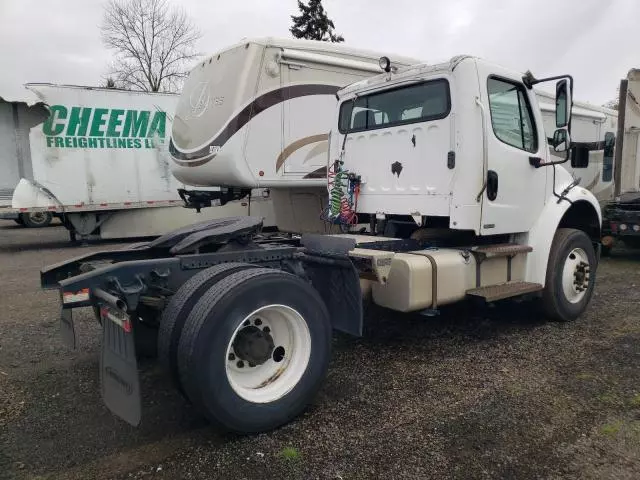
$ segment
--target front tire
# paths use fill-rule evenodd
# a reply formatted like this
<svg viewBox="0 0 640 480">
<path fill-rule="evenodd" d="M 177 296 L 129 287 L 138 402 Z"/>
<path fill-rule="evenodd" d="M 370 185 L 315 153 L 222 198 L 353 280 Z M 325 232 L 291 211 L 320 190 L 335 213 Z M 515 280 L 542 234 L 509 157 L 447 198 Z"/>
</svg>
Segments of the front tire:
<svg viewBox="0 0 640 480">
<path fill-rule="evenodd" d="M 228 430 L 243 434 L 268 431 L 287 423 L 300 414 L 312 400 L 325 377 L 329 363 L 332 331 L 327 310 L 320 296 L 310 285 L 294 275 L 274 269 L 254 268 L 233 273 L 212 286 L 194 307 L 185 324 L 178 347 L 179 375 L 188 397 L 210 420 Z"/>
<path fill-rule="evenodd" d="M 542 300 L 545 312 L 550 318 L 561 321 L 570 321 L 575 319 L 584 312 L 592 296 L 595 284 L 595 273 L 597 266 L 596 254 L 590 238 L 581 230 L 562 228 L 557 230 L 552 245 L 547 267 L 546 282 Z"/>
</svg>

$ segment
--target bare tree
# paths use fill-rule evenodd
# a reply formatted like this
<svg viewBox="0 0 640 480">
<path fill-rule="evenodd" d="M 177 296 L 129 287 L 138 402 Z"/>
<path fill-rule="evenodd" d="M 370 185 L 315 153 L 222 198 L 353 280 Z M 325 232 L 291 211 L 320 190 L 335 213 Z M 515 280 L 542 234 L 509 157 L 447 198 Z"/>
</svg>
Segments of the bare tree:
<svg viewBox="0 0 640 480">
<path fill-rule="evenodd" d="M 195 44 L 201 35 L 189 18 L 183 8 L 170 6 L 167 0 L 109 0 L 106 6 L 101 30 L 103 43 L 110 49 L 115 50 L 115 58 L 110 68 L 110 72 L 118 85 L 127 88 L 146 91 L 174 91 L 178 90 L 191 65 L 199 55 L 195 50 Z"/>
</svg>

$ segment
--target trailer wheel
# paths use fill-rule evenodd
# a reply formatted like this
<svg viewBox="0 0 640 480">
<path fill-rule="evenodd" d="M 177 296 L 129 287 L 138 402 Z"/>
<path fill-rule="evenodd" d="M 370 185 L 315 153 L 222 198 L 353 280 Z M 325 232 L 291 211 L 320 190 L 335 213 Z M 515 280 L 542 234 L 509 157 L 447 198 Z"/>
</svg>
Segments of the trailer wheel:
<svg viewBox="0 0 640 480">
<path fill-rule="evenodd" d="M 555 234 L 548 262 L 545 288 L 543 292 L 543 307 L 547 316 L 560 321 L 571 321 L 578 317 L 586 308 L 591 298 L 595 283 L 595 271 L 597 267 L 597 260 L 593 245 L 589 237 L 581 230 L 561 228 Z"/>
<path fill-rule="evenodd" d="M 32 228 L 40 228 L 48 226 L 52 222 L 53 217 L 51 212 L 42 211 L 40 212 L 33 212 L 20 214 L 23 223 L 25 227 Z"/>
<path fill-rule="evenodd" d="M 320 296 L 308 283 L 289 273 L 271 269 L 255 268 L 234 273 L 215 284 L 206 292 L 190 313 L 181 336 L 178 349 L 178 361 L 180 377 L 189 398 L 213 422 L 228 430 L 243 434 L 267 431 L 278 427 L 290 421 L 301 413 L 311 401 L 325 377 L 330 359 L 331 327 L 327 310 Z"/>
<path fill-rule="evenodd" d="M 186 319 L 194 306 L 205 292 L 214 284 L 226 276 L 238 271 L 255 267 L 254 265 L 238 263 L 228 263 L 211 267 L 202 271 L 190 278 L 187 282 L 183 284 L 173 296 L 164 310 L 160 319 L 160 327 L 158 337 L 158 354 L 161 361 L 170 373 L 175 384 L 179 390 L 184 391 L 181 385 L 178 370 L 177 356 L 178 344 Z"/>
</svg>

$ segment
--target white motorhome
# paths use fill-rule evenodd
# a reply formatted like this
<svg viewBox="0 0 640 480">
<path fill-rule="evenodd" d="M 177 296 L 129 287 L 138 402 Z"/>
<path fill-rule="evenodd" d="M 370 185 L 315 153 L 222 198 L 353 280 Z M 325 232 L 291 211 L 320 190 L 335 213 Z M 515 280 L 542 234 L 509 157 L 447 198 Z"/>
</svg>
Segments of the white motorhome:
<svg viewBox="0 0 640 480">
<path fill-rule="evenodd" d="M 177 105 L 170 145 L 173 175 L 187 185 L 253 188 L 269 187 L 278 228 L 290 231 L 308 230 L 320 217 L 326 195 L 320 188 L 324 185 L 327 151 L 327 140 L 336 103 L 336 92 L 344 86 L 380 72 L 379 60 L 381 53 L 351 48 L 340 44 L 302 40 L 281 39 L 268 37 L 245 40 L 208 57 L 194 68 L 184 86 L 189 95 L 182 95 Z M 418 59 L 393 55 L 394 66 L 406 66 L 419 63 Z M 203 195 L 192 195 L 196 204 Z M 298 216 L 299 207 L 307 213 Z"/>
<path fill-rule="evenodd" d="M 614 197 L 614 155 L 618 124 L 618 111 L 584 102 L 575 101 L 572 110 L 572 142 L 571 161 L 564 167 L 573 175 L 580 178 L 580 185 L 591 191 L 601 203 L 609 201 Z M 553 94 L 542 91 L 536 92 L 543 116 L 543 120 L 546 134 L 550 138 L 555 128 L 555 100 Z M 588 166 L 584 168 L 574 168 L 573 165 L 580 162 L 580 157 L 588 156 Z"/>
<path fill-rule="evenodd" d="M 385 57 L 380 62 L 386 72 L 340 89 L 329 127 L 328 154 L 322 154 L 325 174 L 316 179 L 331 191 L 331 202 L 323 218 L 329 223 L 352 226 L 354 215 L 371 220 L 370 232 L 355 234 L 308 234 L 298 225 L 303 237 L 266 237 L 260 234 L 261 219 L 245 216 L 179 229 L 146 245 L 125 250 L 96 252 L 43 269 L 41 286 L 60 290 L 61 306 L 60 324 L 63 337 L 72 348 L 76 343 L 72 309 L 93 306 L 102 327 L 100 378 L 103 400 L 110 410 L 131 424 L 138 425 L 142 416 L 141 389 L 136 356 L 140 338 L 157 333 L 158 355 L 166 371 L 195 408 L 224 429 L 246 434 L 269 430 L 285 424 L 303 412 L 321 386 L 330 364 L 332 328 L 356 336 L 363 335 L 363 296 L 394 311 L 436 315 L 442 306 L 471 298 L 491 302 L 507 298 L 533 296 L 549 317 L 563 322 L 575 319 L 587 309 L 595 286 L 601 230 L 599 201 L 563 167 L 569 160 L 573 81 L 568 75 L 539 79 L 477 58 L 461 56 L 436 65 L 417 65 L 396 70 Z M 256 123 L 267 130 L 254 131 L 252 113 L 264 103 L 249 106 L 256 93 L 239 98 L 228 110 L 247 113 L 212 127 L 207 111 L 218 106 L 206 88 L 208 61 L 195 69 L 183 91 L 172 137 L 178 175 L 193 183 L 280 189 L 288 174 L 275 166 L 285 147 L 275 145 L 263 155 L 244 155 L 243 143 L 250 144 L 253 135 L 271 135 L 282 143 L 283 115 L 273 113 L 280 122 Z M 554 152 L 566 152 L 562 159 L 551 154 L 534 85 L 556 80 Z M 322 206 L 295 202 L 295 212 L 316 219 Z M 498 121 L 515 104 L 519 104 L 517 129 Z M 291 160 L 315 159 L 310 144 L 291 154 Z M 286 111 L 287 89 L 271 107 Z M 323 132 L 303 129 L 290 142 Z M 576 158 L 574 168 L 588 167 L 589 155 Z M 262 64 L 266 69 L 282 51 L 274 50 Z M 294 182 L 303 182 L 305 173 L 296 171 Z"/>
</svg>

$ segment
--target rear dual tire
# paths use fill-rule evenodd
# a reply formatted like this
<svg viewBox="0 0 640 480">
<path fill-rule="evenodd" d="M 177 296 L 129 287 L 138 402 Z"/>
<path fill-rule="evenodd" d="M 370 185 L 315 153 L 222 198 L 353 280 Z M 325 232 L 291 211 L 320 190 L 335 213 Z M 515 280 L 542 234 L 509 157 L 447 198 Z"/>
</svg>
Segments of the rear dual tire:
<svg viewBox="0 0 640 480">
<path fill-rule="evenodd" d="M 255 267 L 255 265 L 239 263 L 229 263 L 214 266 L 204 270 L 195 275 L 182 285 L 172 297 L 162 314 L 160 321 L 160 327 L 158 335 L 158 352 L 160 360 L 170 375 L 177 388 L 184 394 L 178 371 L 178 344 L 187 318 L 194 307 L 211 286 L 233 273 Z"/>
<path fill-rule="evenodd" d="M 248 268 L 234 272 L 209 286 L 191 310 L 180 333 L 176 357 L 180 383 L 191 402 L 211 421 L 221 426 L 226 430 L 244 434 L 268 431 L 289 422 L 303 412 L 320 387 L 328 369 L 332 331 L 327 310 L 320 296 L 308 283 L 293 275 L 278 270 L 261 268 Z"/>
</svg>

